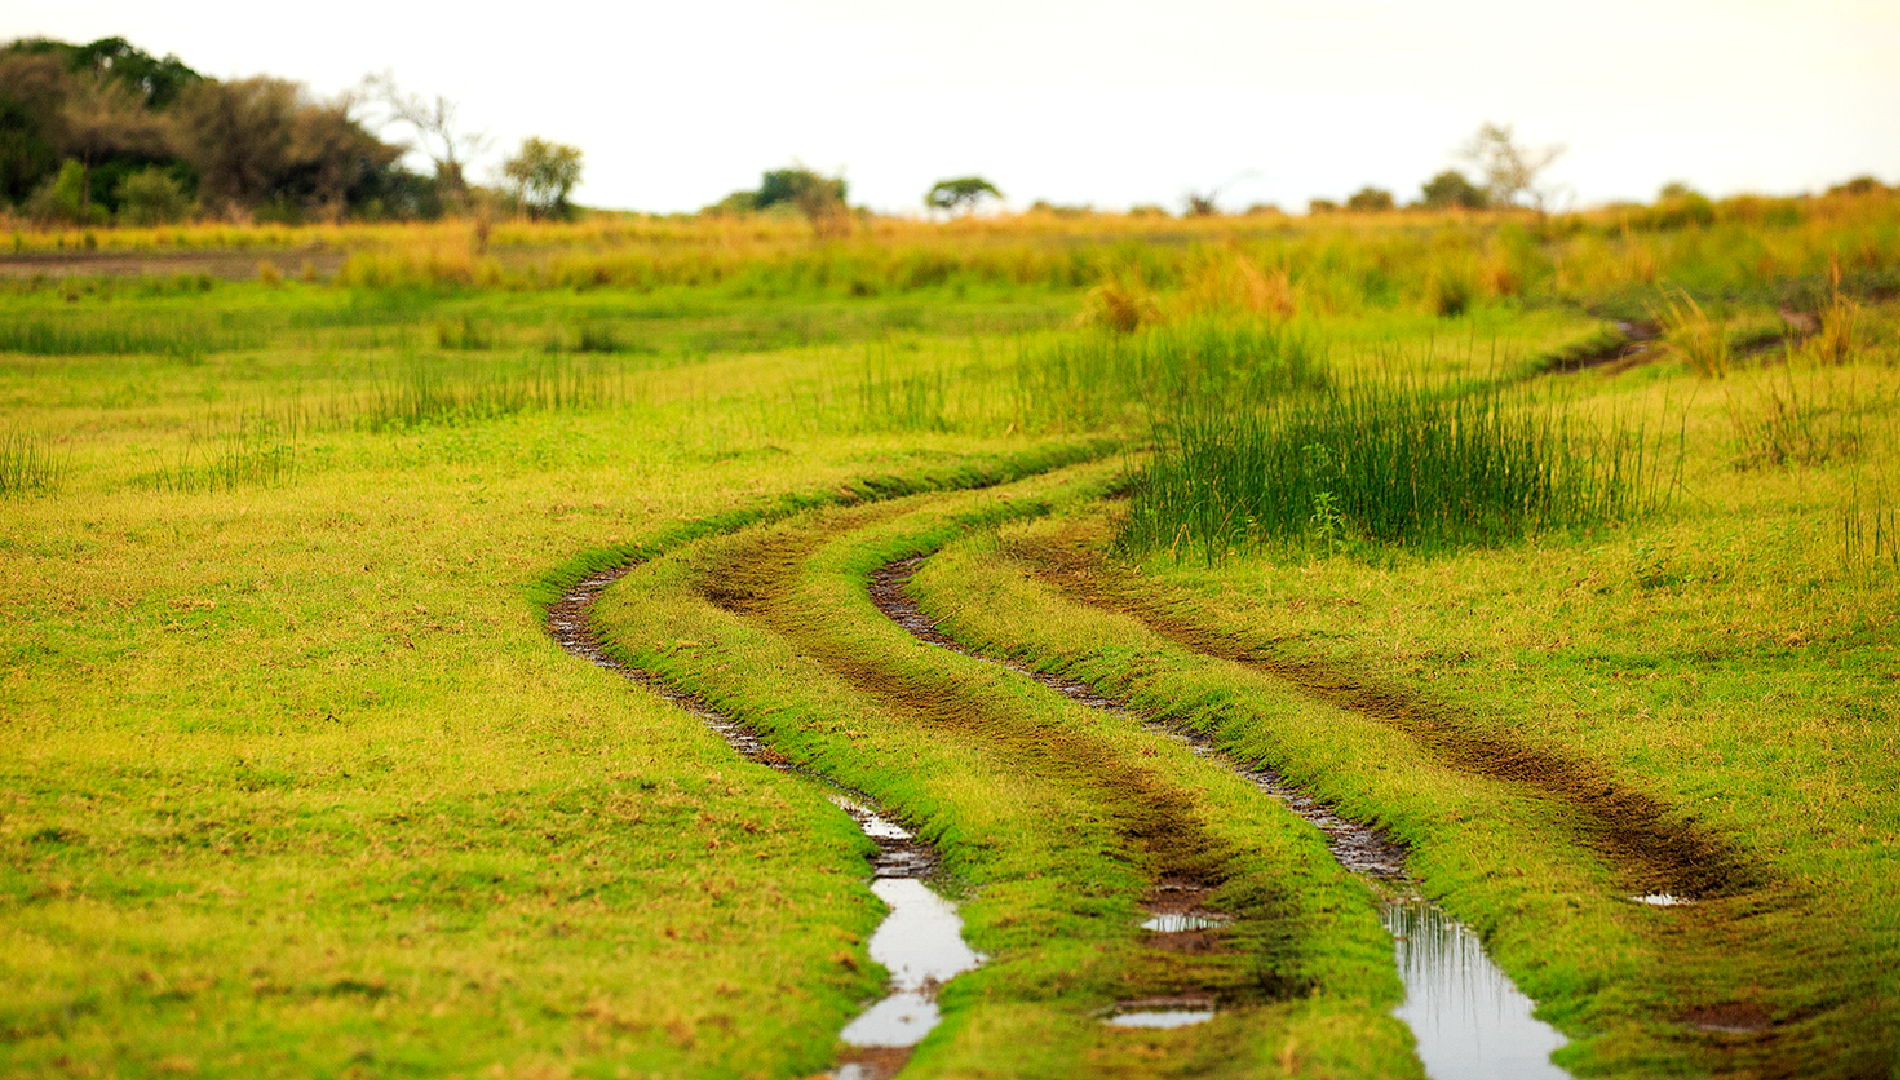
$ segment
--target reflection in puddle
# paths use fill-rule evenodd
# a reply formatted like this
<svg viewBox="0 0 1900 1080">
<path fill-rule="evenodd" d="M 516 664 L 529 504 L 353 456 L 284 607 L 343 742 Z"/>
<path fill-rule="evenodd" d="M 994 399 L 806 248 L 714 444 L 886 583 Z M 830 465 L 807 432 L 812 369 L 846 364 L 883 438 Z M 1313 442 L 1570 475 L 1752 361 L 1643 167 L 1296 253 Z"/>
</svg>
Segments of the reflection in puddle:
<svg viewBox="0 0 1900 1080">
<path fill-rule="evenodd" d="M 1406 1000 L 1394 1013 L 1414 1031 L 1419 1056 L 1432 1080 L 1485 1080 L 1511 1078 L 1562 1078 L 1568 1075 L 1549 1061 L 1549 1054 L 1567 1041 L 1554 1028 L 1530 1016 L 1534 1006 L 1487 957 L 1476 934 L 1427 901 L 1395 898 L 1383 904 L 1382 920 L 1396 942 L 1396 962 L 1406 990 Z"/>
<path fill-rule="evenodd" d="M 1665 893 L 1657 893 L 1631 897 L 1633 902 L 1650 906 L 1663 907 L 1669 907 L 1695 904 L 1693 899 Z"/>
<path fill-rule="evenodd" d="M 1174 1028 L 1188 1026 L 1211 1020 L 1215 1014 L 1212 1009 L 1197 1010 L 1146 1011 L 1123 1013 L 1107 1018 L 1105 1022 L 1112 1026 L 1138 1028 Z"/>
<path fill-rule="evenodd" d="M 1534 1006 L 1487 957 L 1476 935 L 1428 902 L 1409 895 L 1384 902 L 1383 921 L 1395 940 L 1396 959 L 1407 997 L 1394 1014 L 1413 1030 L 1420 1058 L 1431 1080 L 1564 1079 L 1569 1075 L 1549 1062 L 1549 1054 L 1567 1042 L 1554 1028 L 1531 1017 Z M 1375 828 L 1337 816 L 1333 808 L 1263 767 L 1249 767 L 1224 758 L 1203 735 L 1149 723 L 1145 725 L 1184 741 L 1199 755 L 1224 764 L 1322 831 L 1337 862 L 1383 887 L 1411 892 L 1414 886 L 1405 869 L 1406 850 Z M 1018 671 L 1082 704 L 1140 721 L 1141 715 L 1089 686 L 1010 661 L 984 657 L 945 635 L 902 590 L 924 555 L 888 564 L 873 576 L 871 591 L 878 608 L 917 638 Z M 1204 1022 L 1214 1016 L 1212 1002 L 1124 1002 L 1124 1010 L 1104 1022 L 1121 1027 L 1177 1027 Z M 1207 913 L 1156 914 L 1142 925 L 1149 930 L 1175 933 L 1218 926 Z M 1632 899 L 1665 906 L 1689 901 L 1660 895 Z"/>
<path fill-rule="evenodd" d="M 874 882 L 871 890 L 892 909 L 869 943 L 871 957 L 890 971 L 893 993 L 854 1020 L 839 1036 L 848 1044 L 861 1047 L 905 1047 L 915 1045 L 939 1020 L 935 988 L 955 975 L 976 968 L 983 959 L 961 939 L 961 921 L 952 905 L 915 878 L 882 878 Z"/>
<path fill-rule="evenodd" d="M 1179 933 L 1197 930 L 1220 928 L 1232 923 L 1232 916 L 1205 912 L 1190 912 L 1186 913 L 1156 913 L 1141 924 L 1143 929 L 1160 933 Z"/>
<path fill-rule="evenodd" d="M 977 967 L 984 959 L 962 942 L 956 907 L 931 891 L 921 880 L 937 868 L 935 850 L 861 800 L 835 792 L 831 797 L 877 845 L 872 891 L 892 909 L 869 943 L 870 956 L 892 972 L 892 992 L 846 1027 L 840 1038 L 863 1053 L 865 1060 L 843 1062 L 830 1075 L 836 1080 L 879 1080 L 901 1069 L 907 1048 L 917 1044 L 941 1018 L 935 1000 L 938 985 L 957 974 Z M 779 770 L 794 771 L 783 759 L 769 754 L 763 742 L 739 721 L 659 677 L 610 656 L 591 625 L 591 609 L 601 593 L 636 565 L 630 562 L 580 581 L 548 609 L 548 628 L 565 650 L 644 686 L 701 720 L 743 757 Z M 805 770 L 796 770 L 833 787 L 837 782 Z"/>
</svg>

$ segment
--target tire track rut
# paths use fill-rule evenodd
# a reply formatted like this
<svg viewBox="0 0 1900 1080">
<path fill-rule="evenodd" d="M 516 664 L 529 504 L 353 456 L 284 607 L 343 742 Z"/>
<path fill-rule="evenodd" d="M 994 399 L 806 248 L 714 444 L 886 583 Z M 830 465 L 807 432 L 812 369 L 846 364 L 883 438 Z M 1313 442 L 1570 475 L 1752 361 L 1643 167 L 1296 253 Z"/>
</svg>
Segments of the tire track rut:
<svg viewBox="0 0 1900 1080">
<path fill-rule="evenodd" d="M 1763 888 L 1767 874 L 1725 841 L 1653 797 L 1627 787 L 1596 766 L 1502 735 L 1476 732 L 1402 691 L 1367 684 L 1325 664 L 1291 658 L 1171 610 L 1072 536 L 1056 543 L 1012 548 L 1047 586 L 1074 600 L 1133 618 L 1161 637 L 1203 656 L 1233 662 L 1279 680 L 1314 698 L 1404 731 L 1438 762 L 1465 773 L 1524 786 L 1577 812 L 1580 837 L 1616 865 L 1631 890 L 1702 900 L 1733 896 Z"/>
</svg>

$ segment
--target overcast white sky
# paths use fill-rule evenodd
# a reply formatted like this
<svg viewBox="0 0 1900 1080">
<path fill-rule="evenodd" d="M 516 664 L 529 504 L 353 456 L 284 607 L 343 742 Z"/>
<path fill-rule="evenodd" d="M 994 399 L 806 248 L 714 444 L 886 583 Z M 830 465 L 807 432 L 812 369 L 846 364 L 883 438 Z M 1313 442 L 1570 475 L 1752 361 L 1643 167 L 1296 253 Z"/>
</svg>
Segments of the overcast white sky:
<svg viewBox="0 0 1900 1080">
<path fill-rule="evenodd" d="M 1344 0 L 1308 2 L 966 0 L 959 4 L 864 0 L 500 4 L 351 0 L 291 6 L 244 0 L 0 0 L 0 38 L 41 35 L 79 42 L 116 34 L 218 78 L 264 73 L 300 80 L 327 95 L 387 67 L 407 89 L 450 95 L 497 140 L 491 163 L 531 134 L 577 145 L 586 153 L 582 203 L 660 211 L 695 209 L 793 159 L 849 178 L 852 200 L 884 210 L 914 210 L 934 179 L 977 172 L 991 179 L 1019 206 L 1038 199 L 1112 207 L 1152 201 L 1178 208 L 1186 191 L 1225 186 L 1222 205 L 1275 202 L 1290 210 L 1375 183 L 1408 200 L 1483 120 L 1514 124 L 1522 142 L 1568 145 L 1550 174 L 1580 203 L 1651 197 L 1663 182 L 1681 178 L 1710 193 L 1808 191 L 1862 172 L 1900 182 L 1900 3 L 1895 0 L 1601 0 L 1585 5 L 1513 0 Z"/>
</svg>

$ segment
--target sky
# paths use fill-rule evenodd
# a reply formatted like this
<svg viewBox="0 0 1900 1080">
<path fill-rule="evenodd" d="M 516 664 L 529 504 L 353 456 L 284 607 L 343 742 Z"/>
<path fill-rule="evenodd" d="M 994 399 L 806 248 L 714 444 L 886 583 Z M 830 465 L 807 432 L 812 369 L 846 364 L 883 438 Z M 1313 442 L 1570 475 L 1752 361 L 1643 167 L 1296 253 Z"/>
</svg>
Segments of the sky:
<svg viewBox="0 0 1900 1080">
<path fill-rule="evenodd" d="M 887 212 L 922 212 L 922 195 L 937 178 L 984 175 L 1018 208 L 1037 200 L 1115 208 L 1151 202 L 1179 210 L 1189 192 L 1214 192 L 1228 210 L 1264 202 L 1298 212 L 1314 197 L 1340 199 L 1369 183 L 1411 200 L 1485 121 L 1509 124 L 1525 146 L 1564 145 L 1546 176 L 1559 206 L 1650 198 L 1674 179 L 1713 195 L 1814 191 L 1857 174 L 1900 183 L 1900 3 L 1893 0 L 1601 0 L 1585 5 L 1516 0 L 1339 0 L 1315 2 L 965 0 L 957 4 L 872 0 L 509 3 L 334 0 L 316 6 L 264 5 L 251 0 L 89 0 L 83 3 L 0 0 L 0 38 L 47 36 L 80 43 L 113 34 L 218 78 L 267 74 L 301 81 L 325 97 L 386 69 L 405 90 L 450 96 L 495 145 L 470 173 L 481 179 L 529 135 L 579 146 L 586 164 L 577 202 L 657 212 L 694 210 L 793 162 L 847 177 L 852 202 Z"/>
</svg>

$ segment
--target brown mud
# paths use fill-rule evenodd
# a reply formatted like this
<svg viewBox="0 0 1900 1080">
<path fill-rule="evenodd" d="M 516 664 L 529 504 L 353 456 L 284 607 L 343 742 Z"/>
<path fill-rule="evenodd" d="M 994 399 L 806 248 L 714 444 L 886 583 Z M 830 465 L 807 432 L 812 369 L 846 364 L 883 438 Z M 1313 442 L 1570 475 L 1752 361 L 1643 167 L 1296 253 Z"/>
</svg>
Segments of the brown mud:
<svg viewBox="0 0 1900 1080">
<path fill-rule="evenodd" d="M 547 609 L 546 626 L 557 643 L 569 653 L 628 678 L 700 720 L 726 741 L 739 756 L 781 771 L 800 773 L 844 793 L 846 798 L 834 799 L 878 847 L 872 863 L 873 879 L 905 878 L 922 879 L 932 875 L 940 862 L 934 848 L 878 817 L 869 797 L 819 774 L 792 766 L 746 726 L 696 696 L 672 686 L 660 676 L 618 660 L 611 654 L 591 621 L 591 611 L 603 592 L 640 565 L 635 559 L 590 576 L 569 588 Z M 851 1046 L 839 1052 L 834 1069 L 826 1075 L 843 1080 L 885 1080 L 900 1073 L 915 1047 Z"/>
<path fill-rule="evenodd" d="M 802 566 L 832 537 L 870 523 L 883 514 L 871 509 L 833 514 L 819 523 L 775 530 L 735 549 L 729 560 L 707 572 L 700 590 L 712 604 L 773 631 L 894 715 L 937 731 L 953 731 L 979 744 L 1006 749 L 1013 766 L 1086 797 L 1126 845 L 1130 859 L 1151 879 L 1150 900 L 1172 893 L 1199 901 L 1227 880 L 1233 851 L 1209 833 L 1193 798 L 1152 770 L 1126 761 L 1115 749 L 1085 734 L 1032 722 L 978 693 L 892 671 L 889 662 L 859 655 L 810 615 L 797 609 L 792 598 Z M 1254 889 L 1247 910 L 1231 912 L 1234 922 L 1176 950 L 1155 943 L 1124 977 L 1127 991 L 1143 997 L 1184 994 L 1232 1005 L 1304 995 L 1306 981 L 1280 973 L 1291 965 L 1290 896 Z M 1236 934 L 1270 952 L 1243 963 L 1230 944 Z"/>
<path fill-rule="evenodd" d="M 1626 889 L 1695 899 L 1693 903 L 1658 910 L 1650 932 L 1670 962 L 1662 974 L 1682 1008 L 1665 1017 L 1681 1042 L 1717 1076 L 1769 1078 L 1890 1076 L 1892 1049 L 1881 1047 L 1880 1005 L 1855 986 L 1811 987 L 1810 962 L 1851 969 L 1841 958 L 1856 948 L 1847 938 L 1815 938 L 1813 928 L 1829 918 L 1812 900 L 1695 819 L 1625 785 L 1599 766 L 1499 734 L 1471 730 L 1444 710 L 1399 689 L 1372 684 L 1318 661 L 1289 657 L 1271 647 L 1214 626 L 1182 595 L 1170 596 L 1131 569 L 1111 564 L 1102 552 L 1099 526 L 1079 522 L 1045 543 L 1011 545 L 1005 550 L 1061 596 L 1133 618 L 1159 636 L 1201 655 L 1233 662 L 1284 682 L 1302 693 L 1406 732 L 1434 761 L 1472 775 L 1512 783 L 1572 812 L 1577 842 L 1605 857 Z M 1776 946 L 1776 938 L 1800 947 Z"/>
<path fill-rule="evenodd" d="M 1014 549 L 1048 585 L 1070 598 L 1132 617 L 1162 637 L 1201 655 L 1233 662 L 1283 681 L 1311 697 L 1402 730 L 1441 764 L 1474 775 L 1521 785 L 1575 810 L 1580 838 L 1616 865 L 1628 889 L 1705 900 L 1758 890 L 1766 883 L 1766 872 L 1709 830 L 1652 797 L 1628 788 L 1601 768 L 1500 734 L 1472 731 L 1441 710 L 1398 689 L 1373 685 L 1320 662 L 1289 657 L 1184 613 L 1131 572 L 1111 565 L 1082 537 L 1073 533 L 1054 543 Z"/>
<path fill-rule="evenodd" d="M 213 250 L 77 250 L 0 254 L 0 278 L 129 277 L 159 277 L 189 274 L 234 281 L 255 278 L 262 263 L 270 263 L 283 278 L 298 277 L 307 265 L 323 279 L 333 278 L 346 262 L 350 253 L 333 248 L 303 248 L 299 249 Z"/>
<path fill-rule="evenodd" d="M 1663 340 L 1663 328 L 1653 320 L 1619 320 L 1614 323 L 1619 336 L 1593 339 L 1577 347 L 1548 356 L 1534 366 L 1530 375 L 1565 374 L 1595 369 L 1605 375 L 1616 375 L 1669 356 L 1672 350 Z M 1747 335 L 1730 343 L 1728 357 L 1733 360 L 1764 356 L 1779 349 L 1788 352 L 1819 331 L 1819 322 L 1813 315 L 1783 310 L 1780 314 L 1783 324 L 1782 331 Z"/>
<path fill-rule="evenodd" d="M 920 640 L 1016 671 L 1081 704 L 1118 714 L 1185 741 L 1203 755 L 1215 752 L 1210 739 L 1137 712 L 1129 704 L 1084 683 L 1009 660 L 986 655 L 945 634 L 908 593 L 906 587 L 928 555 L 920 555 L 887 563 L 874 572 L 868 585 L 873 604 L 891 620 Z M 1406 880 L 1404 847 L 1371 826 L 1338 817 L 1333 808 L 1294 787 L 1273 770 L 1229 761 L 1228 766 L 1322 831 L 1336 860 L 1348 870 L 1398 884 Z M 1156 894 L 1149 909 L 1158 912 L 1181 912 L 1189 909 Z M 1156 887 L 1161 893 L 1186 891 L 1186 885 L 1165 883 Z"/>
</svg>

